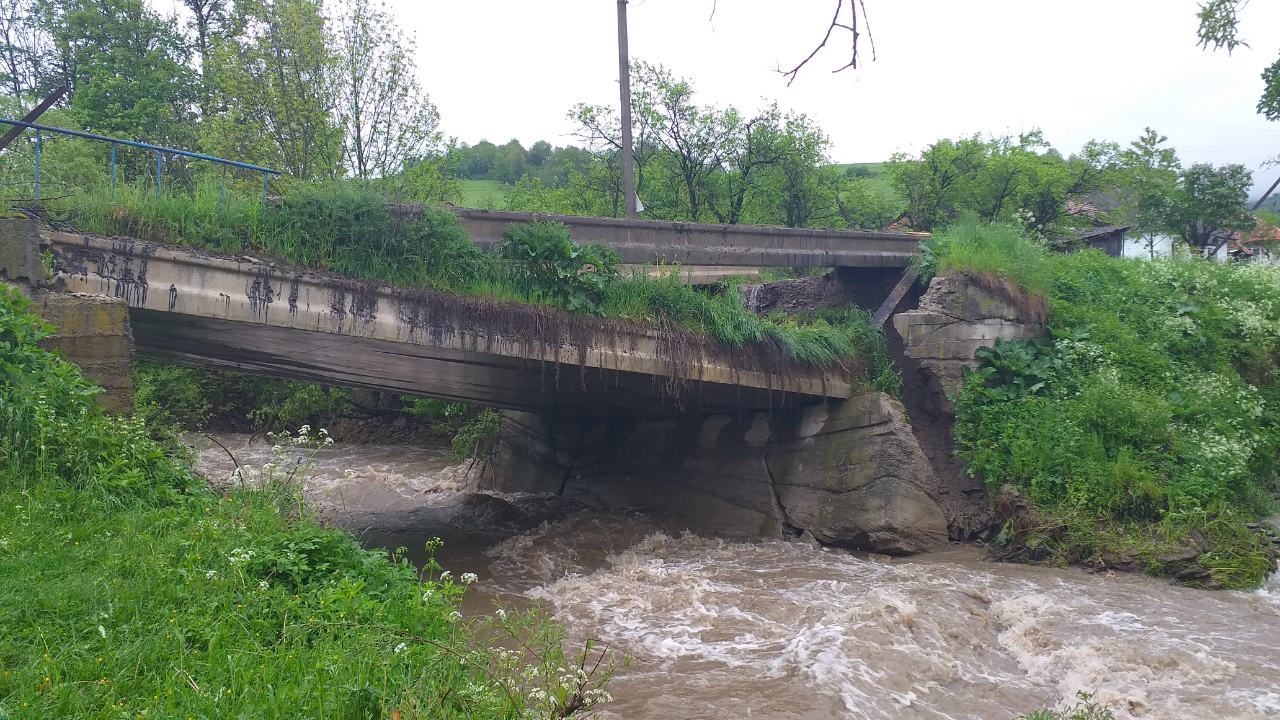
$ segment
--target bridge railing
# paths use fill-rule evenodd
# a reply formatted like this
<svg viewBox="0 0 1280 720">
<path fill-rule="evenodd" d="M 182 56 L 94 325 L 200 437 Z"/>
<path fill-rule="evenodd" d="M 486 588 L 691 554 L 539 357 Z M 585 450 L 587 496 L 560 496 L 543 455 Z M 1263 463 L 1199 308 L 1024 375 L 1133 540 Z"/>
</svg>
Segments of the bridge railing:
<svg viewBox="0 0 1280 720">
<path fill-rule="evenodd" d="M 153 152 L 155 156 L 155 187 L 157 198 L 161 196 L 164 161 L 165 154 L 189 158 L 262 173 L 263 179 L 263 197 L 266 198 L 270 176 L 284 174 L 279 170 L 191 151 L 167 147 L 80 131 L 4 118 L 0 118 L 0 123 L 35 132 L 33 198 L 38 203 L 40 199 L 41 175 L 41 158 L 45 133 L 81 138 L 111 144 L 110 162 L 111 186 L 114 193 L 117 183 L 117 150 L 119 146 L 131 147 Z"/>
</svg>

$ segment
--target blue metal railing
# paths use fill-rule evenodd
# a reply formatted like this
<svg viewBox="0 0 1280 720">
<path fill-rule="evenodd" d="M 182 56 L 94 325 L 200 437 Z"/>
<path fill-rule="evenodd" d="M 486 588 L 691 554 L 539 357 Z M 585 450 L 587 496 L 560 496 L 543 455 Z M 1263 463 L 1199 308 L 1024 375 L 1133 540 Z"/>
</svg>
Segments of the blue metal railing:
<svg viewBox="0 0 1280 720">
<path fill-rule="evenodd" d="M 284 174 L 278 170 L 204 154 L 79 131 L 2 118 L 0 123 L 23 128 L 35 131 L 34 201 L 39 202 L 40 178 L 40 162 L 43 144 L 42 133 L 46 132 L 111 143 L 111 180 L 113 193 L 116 186 L 116 168 L 117 146 L 123 145 L 155 152 L 156 168 L 156 196 L 160 198 L 163 163 L 163 155 L 167 153 L 263 173 L 263 190 L 264 200 L 267 194 L 269 178 L 273 174 L 279 175 Z"/>
</svg>

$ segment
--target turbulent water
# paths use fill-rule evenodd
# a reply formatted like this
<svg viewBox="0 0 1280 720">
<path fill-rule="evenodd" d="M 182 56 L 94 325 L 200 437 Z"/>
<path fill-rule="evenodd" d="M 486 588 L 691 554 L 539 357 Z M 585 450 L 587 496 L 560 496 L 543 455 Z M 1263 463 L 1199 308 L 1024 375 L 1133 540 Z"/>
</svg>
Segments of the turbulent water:
<svg viewBox="0 0 1280 720">
<path fill-rule="evenodd" d="M 1122 718 L 1280 718 L 1280 580 L 1256 592 L 1210 592 L 1174 587 L 1155 579 L 990 563 L 968 548 L 904 560 L 882 560 L 784 542 L 735 543 L 683 534 L 639 516 L 596 514 L 542 498 L 469 496 L 465 468 L 450 467 L 447 450 L 365 445 L 325 450 L 319 455 L 309 496 L 372 545 L 419 547 L 426 537 L 443 536 L 448 544 L 442 562 L 456 573 L 475 571 L 482 578 L 468 597 L 467 611 L 487 612 L 493 601 L 544 604 L 577 637 L 607 640 L 635 658 L 609 687 L 615 699 L 604 716 L 620 718 L 939 718 L 1003 720 L 1039 707 L 1069 705 L 1078 690 L 1088 691 Z M 217 436 L 243 465 L 259 465 L 270 460 L 268 444 L 236 436 Z M 211 445 L 200 452 L 200 466 L 214 478 L 231 469 L 226 451 Z"/>
</svg>

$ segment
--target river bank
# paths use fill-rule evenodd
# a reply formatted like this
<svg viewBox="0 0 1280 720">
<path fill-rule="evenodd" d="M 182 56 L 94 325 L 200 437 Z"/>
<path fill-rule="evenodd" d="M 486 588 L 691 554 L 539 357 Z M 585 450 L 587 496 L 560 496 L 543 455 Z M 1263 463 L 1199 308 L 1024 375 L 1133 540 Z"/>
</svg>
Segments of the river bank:
<svg viewBox="0 0 1280 720">
<path fill-rule="evenodd" d="M 633 664 L 613 681 L 606 717 L 983 718 L 1010 718 L 1040 707 L 1070 704 L 1078 690 L 1092 692 L 1120 718 L 1267 718 L 1280 708 L 1280 581 L 1253 592 L 1205 592 L 1147 577 L 987 562 L 971 546 L 896 561 L 783 542 L 736 543 L 693 536 L 635 513 L 600 514 L 546 497 L 473 495 L 466 466 L 456 465 L 443 445 L 340 445 L 318 452 L 307 494 L 330 520 L 355 532 L 368 547 L 408 547 L 411 557 L 433 535 L 447 541 L 438 557 L 448 570 L 479 575 L 462 609 L 472 614 L 492 612 L 495 602 L 510 606 L 543 605 L 578 638 L 597 637 L 634 656 Z M 272 461 L 270 445 L 244 435 L 216 434 L 217 439 L 246 467 Z M 197 440 L 197 468 L 211 477 L 225 477 L 233 467 L 224 449 Z"/>
</svg>

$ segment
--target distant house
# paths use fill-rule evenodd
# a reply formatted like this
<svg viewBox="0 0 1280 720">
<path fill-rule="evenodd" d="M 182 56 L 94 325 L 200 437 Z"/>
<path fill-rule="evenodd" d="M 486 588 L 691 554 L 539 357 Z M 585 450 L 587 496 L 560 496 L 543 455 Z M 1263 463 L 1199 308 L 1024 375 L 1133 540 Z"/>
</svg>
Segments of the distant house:
<svg viewBox="0 0 1280 720">
<path fill-rule="evenodd" d="M 1232 234 L 1225 247 L 1229 257 L 1237 261 L 1274 260 L 1280 250 L 1280 228 L 1271 225 L 1259 218 L 1254 229 L 1246 233 L 1236 232 Z"/>
<path fill-rule="evenodd" d="M 1113 257 L 1122 257 L 1123 253 L 1126 233 L 1132 226 L 1126 225 L 1100 225 L 1077 231 L 1076 240 L 1084 246 L 1102 251 L 1106 254 Z"/>
</svg>

